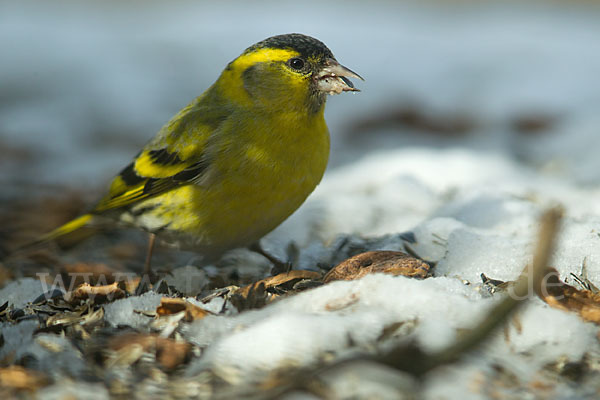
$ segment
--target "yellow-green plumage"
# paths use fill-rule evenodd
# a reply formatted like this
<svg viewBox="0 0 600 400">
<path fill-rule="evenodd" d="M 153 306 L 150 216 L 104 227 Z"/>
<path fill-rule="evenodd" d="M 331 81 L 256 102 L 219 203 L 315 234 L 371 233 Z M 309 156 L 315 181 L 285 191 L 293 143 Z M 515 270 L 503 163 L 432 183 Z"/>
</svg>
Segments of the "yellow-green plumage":
<svg viewBox="0 0 600 400">
<path fill-rule="evenodd" d="M 329 153 L 329 134 L 324 118 L 325 94 L 356 90 L 344 76 L 359 77 L 337 63 L 325 45 L 315 39 L 300 34 L 290 34 L 270 38 L 251 47 L 228 65 L 219 78 L 208 90 L 174 116 L 111 183 L 108 193 L 89 213 L 49 233 L 44 239 L 54 239 L 81 227 L 114 220 L 156 233 L 167 242 L 198 251 L 210 260 L 227 250 L 252 244 L 280 224 L 300 206 L 321 180 L 326 167 Z"/>
</svg>

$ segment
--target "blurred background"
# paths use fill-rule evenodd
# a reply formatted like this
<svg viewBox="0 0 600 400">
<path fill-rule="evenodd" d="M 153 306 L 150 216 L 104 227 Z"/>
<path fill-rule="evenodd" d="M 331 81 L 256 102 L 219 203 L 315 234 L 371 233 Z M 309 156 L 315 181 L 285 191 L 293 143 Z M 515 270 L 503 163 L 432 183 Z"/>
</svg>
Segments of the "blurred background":
<svg viewBox="0 0 600 400">
<path fill-rule="evenodd" d="M 582 1 L 555 2 L 533 1 L 342 1 L 262 2 L 144 1 L 0 1 L 0 206 L 5 210 L 42 195 L 65 199 L 71 189 L 83 195 L 79 208 L 94 201 L 111 178 L 170 117 L 213 83 L 224 66 L 251 44 L 275 34 L 299 32 L 319 38 L 331 48 L 339 61 L 367 78 L 357 84 L 363 92 L 329 99 L 326 115 L 332 136 L 331 170 L 355 161 L 380 149 L 407 148 L 468 148 L 492 155 L 503 154 L 525 166 L 583 185 L 595 186 L 600 183 L 600 93 L 597 73 L 600 69 L 600 2 Z M 45 203 L 39 210 L 50 210 Z"/>
</svg>

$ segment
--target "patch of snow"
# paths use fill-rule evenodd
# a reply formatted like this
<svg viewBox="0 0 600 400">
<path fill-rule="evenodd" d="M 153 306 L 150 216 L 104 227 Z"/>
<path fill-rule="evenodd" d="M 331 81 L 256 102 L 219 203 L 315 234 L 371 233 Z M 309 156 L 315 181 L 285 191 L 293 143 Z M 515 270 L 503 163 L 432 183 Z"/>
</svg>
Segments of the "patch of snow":
<svg viewBox="0 0 600 400">
<path fill-rule="evenodd" d="M 143 312 L 154 313 L 159 305 L 163 295 L 153 292 L 147 292 L 140 296 L 135 296 L 124 299 L 117 300 L 104 306 L 105 317 L 105 321 L 112 326 L 129 326 L 135 328 L 141 328 L 146 326 L 152 317 L 149 317 Z"/>
<path fill-rule="evenodd" d="M 194 266 L 185 266 L 183 267 L 175 268 L 169 272 L 165 278 L 165 282 L 170 286 L 172 286 L 181 293 L 187 296 L 191 296 L 196 295 L 202 291 L 204 287 L 209 283 L 205 272 Z"/>
<path fill-rule="evenodd" d="M 14 308 L 23 308 L 26 304 L 35 300 L 44 293 L 44 289 L 48 290 L 50 285 L 44 285 L 39 279 L 29 278 L 23 278 L 18 280 L 10 282 L 0 290 L 0 303 L 4 304 L 7 300 Z"/>
</svg>

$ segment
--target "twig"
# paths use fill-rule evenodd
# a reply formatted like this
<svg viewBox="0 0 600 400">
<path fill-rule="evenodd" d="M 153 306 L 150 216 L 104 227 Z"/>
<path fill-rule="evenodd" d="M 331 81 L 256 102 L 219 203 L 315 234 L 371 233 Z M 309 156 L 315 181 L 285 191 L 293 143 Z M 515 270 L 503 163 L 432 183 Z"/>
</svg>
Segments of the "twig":
<svg viewBox="0 0 600 400">
<path fill-rule="evenodd" d="M 393 367 L 420 376 L 436 367 L 456 361 L 463 355 L 479 345 L 497 328 L 504 323 L 511 314 L 532 294 L 531 288 L 538 294 L 541 288 L 542 280 L 548 267 L 548 262 L 553 251 L 554 245 L 562 215 L 562 209 L 557 207 L 548 210 L 541 216 L 539 237 L 532 264 L 526 268 L 516 284 L 508 291 L 512 292 L 498 303 L 474 329 L 461 336 L 456 342 L 445 349 L 433 354 L 426 354 L 414 346 L 403 346 L 393 350 L 381 358 L 380 362 Z"/>
</svg>

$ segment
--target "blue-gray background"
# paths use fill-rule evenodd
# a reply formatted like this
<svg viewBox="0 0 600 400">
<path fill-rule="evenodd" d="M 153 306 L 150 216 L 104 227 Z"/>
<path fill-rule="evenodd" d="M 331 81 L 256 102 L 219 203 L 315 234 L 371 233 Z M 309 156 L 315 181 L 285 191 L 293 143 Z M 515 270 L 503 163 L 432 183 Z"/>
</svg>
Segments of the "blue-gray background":
<svg viewBox="0 0 600 400">
<path fill-rule="evenodd" d="M 600 8 L 597 2 L 489 1 L 362 2 L 354 1 L 251 2 L 153 1 L 1 1 L 0 5 L 0 180 L 4 192 L 34 183 L 60 184 L 76 187 L 101 188 L 178 109 L 211 85 L 225 65 L 250 44 L 275 34 L 300 31 L 323 40 L 341 62 L 363 75 L 367 82 L 357 82 L 363 93 L 331 98 L 326 113 L 333 139 L 332 168 L 353 161 L 380 148 L 415 146 L 473 147 L 489 153 L 503 152 L 531 166 L 589 185 L 600 183 L 600 157 L 595 156 L 600 144 L 600 22 Z M 470 129 L 457 135 L 437 134 L 414 124 L 400 124 L 352 133 L 353 126 L 366 118 L 408 109 L 444 124 L 465 120 Z M 521 135 L 514 128 L 520 119 L 542 121 L 544 134 Z"/>
</svg>

